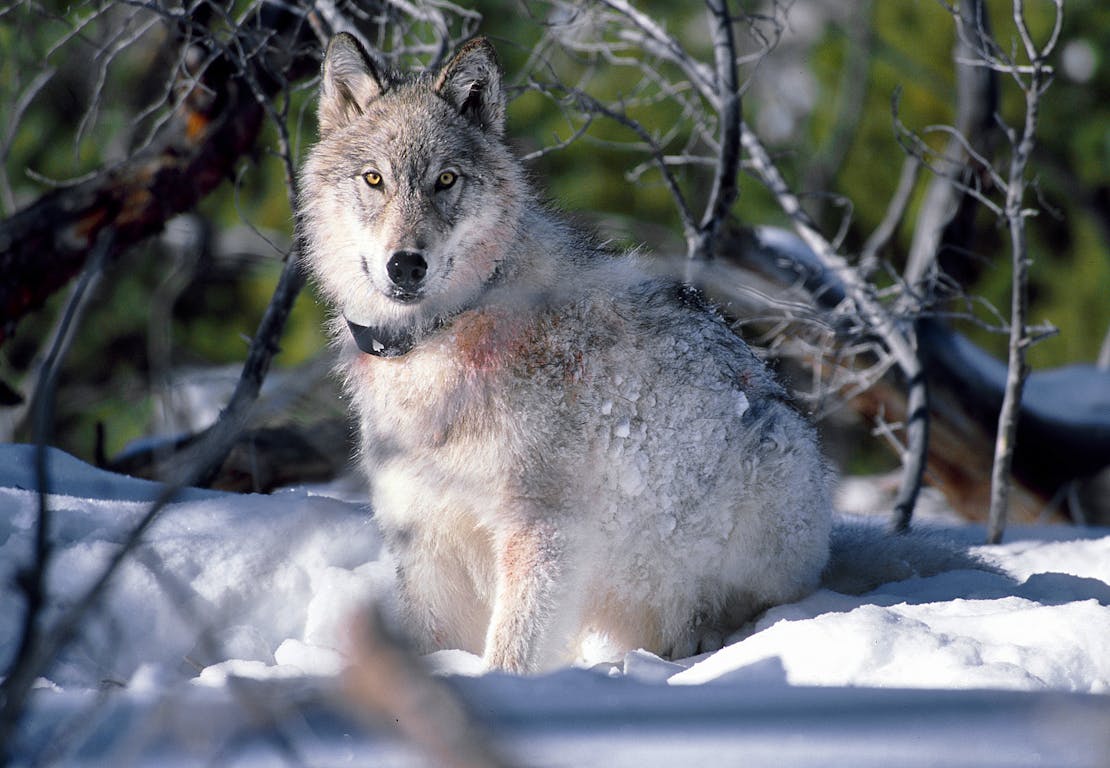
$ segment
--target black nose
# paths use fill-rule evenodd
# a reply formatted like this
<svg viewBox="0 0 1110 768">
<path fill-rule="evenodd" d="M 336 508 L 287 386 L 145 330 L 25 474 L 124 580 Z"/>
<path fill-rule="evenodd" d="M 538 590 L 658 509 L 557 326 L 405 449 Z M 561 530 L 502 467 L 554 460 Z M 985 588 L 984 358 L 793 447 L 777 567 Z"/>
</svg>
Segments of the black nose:
<svg viewBox="0 0 1110 768">
<path fill-rule="evenodd" d="M 407 292 L 416 292 L 422 284 L 427 272 L 427 263 L 420 253 L 411 251 L 396 251 L 386 265 L 388 276 L 395 285 Z"/>
</svg>

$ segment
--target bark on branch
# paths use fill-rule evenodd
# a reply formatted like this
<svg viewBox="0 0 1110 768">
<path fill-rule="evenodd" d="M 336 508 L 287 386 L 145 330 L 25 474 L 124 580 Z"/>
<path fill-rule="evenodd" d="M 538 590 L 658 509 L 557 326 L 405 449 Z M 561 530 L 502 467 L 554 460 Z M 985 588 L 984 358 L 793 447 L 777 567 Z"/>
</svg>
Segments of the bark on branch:
<svg viewBox="0 0 1110 768">
<path fill-rule="evenodd" d="M 695 259 L 707 259 L 712 253 L 714 243 L 738 194 L 737 179 L 741 157 L 741 130 L 742 110 L 736 62 L 736 49 L 732 25 L 733 21 L 726 0 L 706 0 L 712 23 L 714 54 L 716 70 L 716 90 L 718 95 L 719 151 L 711 192 L 698 232 L 697 240 L 691 244 L 689 256 Z"/>
<path fill-rule="evenodd" d="M 1051 79 L 1051 69 L 1046 61 L 1054 48 L 1061 29 L 1063 12 L 1062 0 L 1056 0 L 1055 27 L 1048 42 L 1039 48 L 1032 40 L 1025 22 L 1023 1 L 1013 0 L 1014 23 L 1019 31 L 1030 66 L 1028 79 L 1023 80 L 1014 62 L 1006 62 L 1024 95 L 1025 105 L 1024 121 L 1021 131 L 1007 131 L 1013 147 L 1006 187 L 1004 215 L 1009 231 L 1012 262 L 1012 291 L 1007 376 L 1004 396 L 998 420 L 992 476 L 992 488 L 987 537 L 989 543 L 996 544 L 1001 542 L 1009 510 L 1010 477 L 1023 392 L 1029 369 L 1026 359 L 1026 349 L 1031 343 L 1028 325 L 1029 303 L 1029 261 L 1024 219 L 1031 213 L 1024 208 L 1027 166 L 1035 145 L 1040 98 Z"/>
<path fill-rule="evenodd" d="M 907 258 L 904 278 L 913 287 L 925 281 L 932 290 L 937 269 L 962 279 L 967 270 L 966 259 L 950 256 L 966 253 L 978 202 L 975 196 L 966 194 L 971 176 L 984 172 L 980 161 L 989 161 L 997 126 L 995 119 L 998 111 L 999 91 L 997 74 L 992 69 L 979 66 L 991 35 L 988 15 L 982 0 L 971 0 L 951 10 L 957 23 L 957 39 L 954 55 L 956 78 L 956 131 L 950 135 L 942 156 L 936 160 L 936 173 L 930 181 L 913 230 L 913 238 Z"/>
<path fill-rule="evenodd" d="M 903 374 L 908 393 L 907 430 L 907 444 L 902 456 L 903 470 L 903 484 L 895 503 L 893 526 L 898 531 L 908 530 L 923 477 L 928 443 L 928 392 L 920 361 L 916 351 L 911 328 L 900 326 L 875 295 L 873 287 L 837 253 L 802 207 L 798 198 L 789 188 L 757 136 L 745 126 L 742 134 L 744 146 L 751 165 L 776 198 L 786 214 L 792 219 L 795 231 L 809 249 L 822 271 L 836 275 L 844 297 L 854 305 L 854 312 L 886 348 Z"/>
</svg>

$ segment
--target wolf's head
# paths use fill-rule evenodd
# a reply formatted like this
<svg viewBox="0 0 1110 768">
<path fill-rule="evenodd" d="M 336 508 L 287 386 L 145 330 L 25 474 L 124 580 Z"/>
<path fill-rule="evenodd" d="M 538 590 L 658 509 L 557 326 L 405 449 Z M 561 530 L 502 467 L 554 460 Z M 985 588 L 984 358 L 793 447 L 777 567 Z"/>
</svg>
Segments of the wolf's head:
<svg viewBox="0 0 1110 768">
<path fill-rule="evenodd" d="M 414 76 L 378 71 L 353 36 L 341 34 L 332 39 L 325 56 L 319 104 L 320 140 L 310 153 L 301 176 L 300 225 L 305 261 L 327 299 L 350 323 L 381 328 L 386 335 L 418 332 L 473 304 L 496 277 L 514 233 L 525 188 L 520 169 L 503 142 L 506 101 L 494 48 L 485 39 L 470 40 L 443 69 Z"/>
</svg>

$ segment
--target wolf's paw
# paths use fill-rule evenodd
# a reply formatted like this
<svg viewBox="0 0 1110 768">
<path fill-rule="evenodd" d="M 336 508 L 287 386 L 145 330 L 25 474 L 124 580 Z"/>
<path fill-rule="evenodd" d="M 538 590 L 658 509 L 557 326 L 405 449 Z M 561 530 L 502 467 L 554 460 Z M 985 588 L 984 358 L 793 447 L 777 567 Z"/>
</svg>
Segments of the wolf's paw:
<svg viewBox="0 0 1110 768">
<path fill-rule="evenodd" d="M 724 641 L 727 634 L 722 628 L 711 623 L 696 622 L 685 634 L 676 641 L 670 651 L 664 654 L 668 658 L 675 660 L 686 658 L 700 654 L 711 653 L 721 649 L 724 645 Z"/>
</svg>

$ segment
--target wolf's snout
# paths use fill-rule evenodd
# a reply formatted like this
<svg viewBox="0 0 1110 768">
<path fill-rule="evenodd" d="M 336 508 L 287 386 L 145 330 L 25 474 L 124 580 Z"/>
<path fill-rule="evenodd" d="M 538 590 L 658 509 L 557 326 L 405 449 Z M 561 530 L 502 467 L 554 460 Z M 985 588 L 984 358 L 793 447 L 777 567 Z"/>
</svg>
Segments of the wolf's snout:
<svg viewBox="0 0 1110 768">
<path fill-rule="evenodd" d="M 414 294 L 418 292 L 427 273 L 427 262 L 420 253 L 412 251 L 396 251 L 386 265 L 388 276 L 395 286 L 403 292 L 409 294 Z"/>
</svg>

